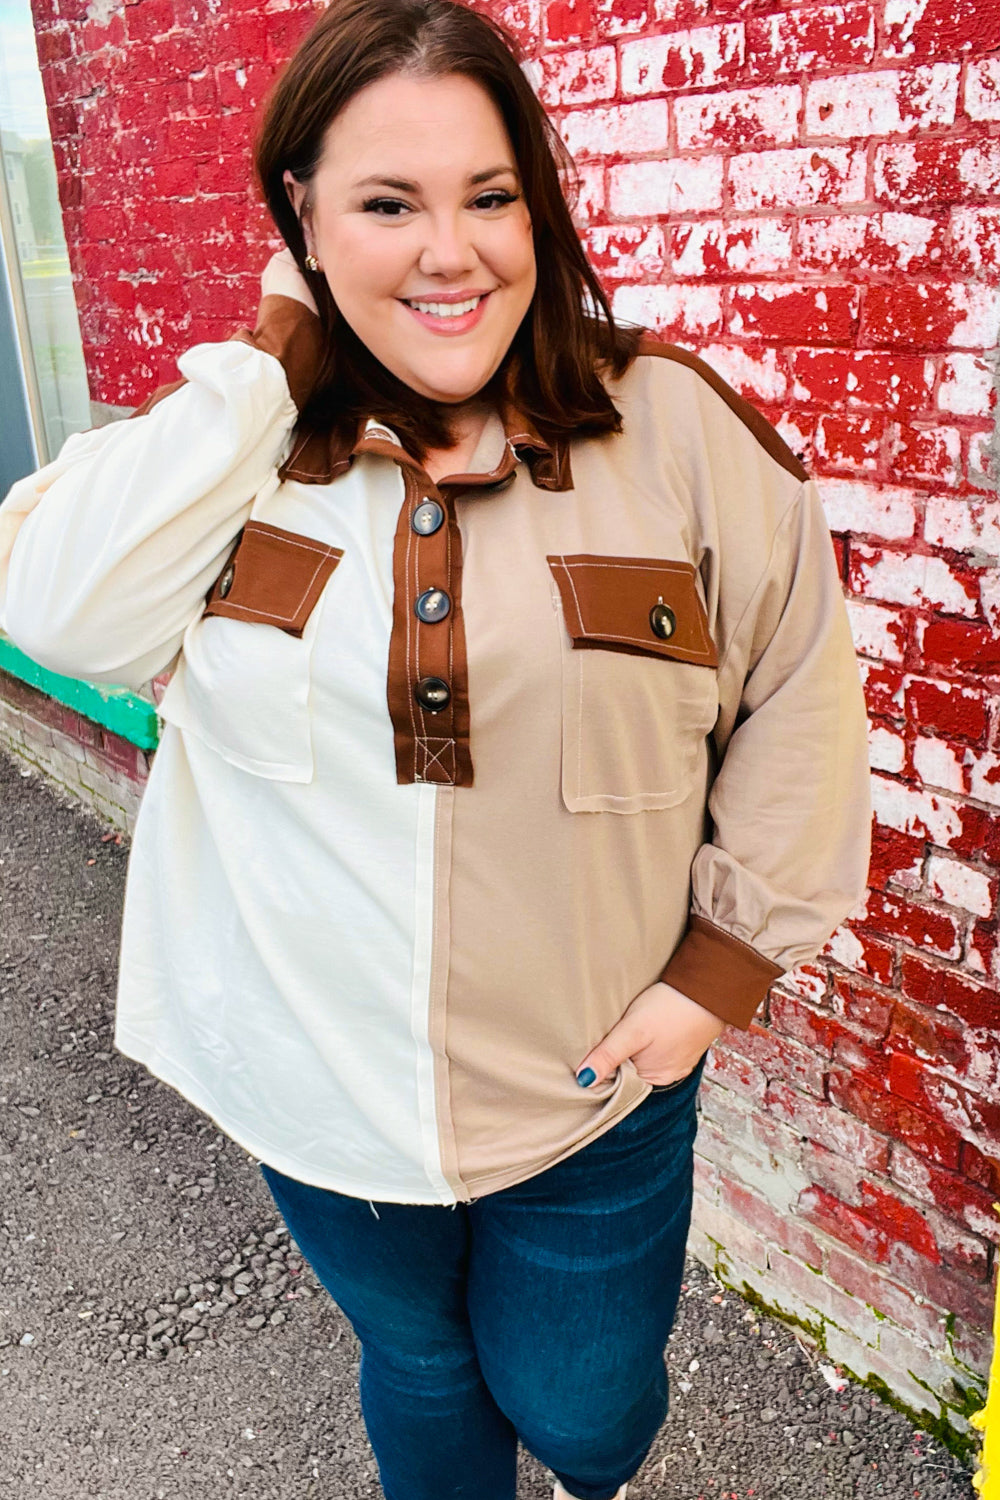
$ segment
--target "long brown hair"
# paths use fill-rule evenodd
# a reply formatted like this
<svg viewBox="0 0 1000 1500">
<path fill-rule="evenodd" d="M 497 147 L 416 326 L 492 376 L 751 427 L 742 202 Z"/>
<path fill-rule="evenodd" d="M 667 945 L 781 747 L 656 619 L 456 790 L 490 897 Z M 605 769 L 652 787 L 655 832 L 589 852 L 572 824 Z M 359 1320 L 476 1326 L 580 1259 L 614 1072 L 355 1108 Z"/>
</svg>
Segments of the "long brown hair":
<svg viewBox="0 0 1000 1500">
<path fill-rule="evenodd" d="M 517 45 L 505 28 L 454 0 L 332 0 L 288 63 L 269 98 L 255 142 L 254 167 L 270 211 L 316 300 L 326 339 L 327 353 L 314 390 L 300 417 L 300 426 L 318 430 L 356 426 L 360 416 L 372 416 L 393 428 L 417 456 L 450 445 L 449 408 L 416 394 L 375 359 L 338 312 L 323 274 L 306 268 L 304 233 L 282 183 L 285 169 L 308 185 L 320 162 L 326 128 L 357 92 L 389 74 L 405 71 L 428 77 L 462 74 L 480 84 L 499 108 L 512 144 L 533 231 L 538 281 L 533 301 L 489 390 L 508 399 L 550 440 L 578 432 L 619 432 L 622 420 L 604 386 L 601 373 L 620 376 L 635 354 L 640 331 L 617 327 L 605 295 L 578 239 L 562 184 L 574 192 L 576 180 L 571 159 L 519 66 Z"/>
</svg>

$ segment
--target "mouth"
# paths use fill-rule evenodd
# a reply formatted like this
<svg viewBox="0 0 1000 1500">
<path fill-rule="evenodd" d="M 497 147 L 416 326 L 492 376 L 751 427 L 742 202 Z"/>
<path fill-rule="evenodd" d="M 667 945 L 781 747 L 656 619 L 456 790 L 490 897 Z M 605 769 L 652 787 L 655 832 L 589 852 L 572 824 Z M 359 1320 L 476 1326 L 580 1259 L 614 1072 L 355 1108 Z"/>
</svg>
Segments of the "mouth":
<svg viewBox="0 0 1000 1500">
<path fill-rule="evenodd" d="M 400 299 L 420 323 L 432 331 L 446 333 L 462 333 L 475 326 L 481 318 L 486 303 L 492 292 L 469 294 L 465 296 L 445 295 L 435 298 L 419 298 Z"/>
</svg>

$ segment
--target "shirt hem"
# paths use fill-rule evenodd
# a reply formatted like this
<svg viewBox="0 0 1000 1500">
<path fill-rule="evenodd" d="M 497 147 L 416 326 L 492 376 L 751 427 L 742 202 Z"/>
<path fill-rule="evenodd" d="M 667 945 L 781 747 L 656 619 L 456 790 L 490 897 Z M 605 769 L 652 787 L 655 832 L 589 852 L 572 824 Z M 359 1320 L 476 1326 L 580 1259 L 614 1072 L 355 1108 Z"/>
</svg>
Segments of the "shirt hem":
<svg viewBox="0 0 1000 1500">
<path fill-rule="evenodd" d="M 599 1128 L 577 1142 L 553 1155 L 518 1167 L 510 1167 L 479 1174 L 462 1173 L 462 1179 L 472 1196 L 472 1201 L 509 1187 L 525 1182 L 566 1160 L 602 1136 L 620 1122 L 646 1099 L 653 1087 L 639 1080 L 642 1092 L 629 1099 L 624 1107 L 602 1122 Z"/>
<path fill-rule="evenodd" d="M 361 1183 L 344 1175 L 320 1171 L 268 1143 L 240 1124 L 233 1124 L 198 1081 L 178 1062 L 159 1053 L 125 1030 L 117 1030 L 113 1041 L 116 1049 L 146 1067 L 148 1071 L 181 1094 L 193 1106 L 210 1117 L 220 1130 L 257 1161 L 262 1161 L 283 1174 L 306 1184 L 368 1201 L 431 1206 L 455 1206 L 459 1200 L 452 1192 L 429 1192 L 427 1196 L 413 1197 L 414 1190 L 370 1182 Z"/>
</svg>

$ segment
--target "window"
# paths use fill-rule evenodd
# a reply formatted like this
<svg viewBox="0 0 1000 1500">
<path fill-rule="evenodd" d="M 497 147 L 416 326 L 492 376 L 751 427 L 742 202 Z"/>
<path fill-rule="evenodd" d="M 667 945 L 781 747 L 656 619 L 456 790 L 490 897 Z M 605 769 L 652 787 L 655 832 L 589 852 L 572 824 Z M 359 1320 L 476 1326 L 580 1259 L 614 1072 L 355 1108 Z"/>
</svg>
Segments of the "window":
<svg viewBox="0 0 1000 1500">
<path fill-rule="evenodd" d="M 13 348 L 0 347 L 0 358 L 9 369 L 17 365 L 22 374 L 29 433 L 40 464 L 55 456 L 69 434 L 93 426 L 73 284 L 69 266 L 29 0 L 0 0 L 0 159 L 5 167 L 0 179 L 0 299 L 8 298 L 13 316 Z"/>
</svg>

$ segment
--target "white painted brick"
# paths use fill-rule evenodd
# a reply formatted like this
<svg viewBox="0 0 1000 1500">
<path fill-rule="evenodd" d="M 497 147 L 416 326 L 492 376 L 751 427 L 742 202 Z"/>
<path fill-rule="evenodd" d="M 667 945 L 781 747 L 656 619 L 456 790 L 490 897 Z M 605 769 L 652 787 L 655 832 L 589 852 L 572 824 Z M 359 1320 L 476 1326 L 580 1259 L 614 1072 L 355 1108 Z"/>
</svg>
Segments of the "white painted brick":
<svg viewBox="0 0 1000 1500">
<path fill-rule="evenodd" d="M 971 272 L 990 271 L 994 266 L 995 248 L 1000 227 L 1000 211 L 996 208 L 969 208 L 955 207 L 951 213 L 951 237 L 955 252 L 964 266 Z"/>
<path fill-rule="evenodd" d="M 719 288 L 687 284 L 628 286 L 618 288 L 613 297 L 613 310 L 616 317 L 661 331 L 679 326 L 695 336 L 717 332 L 722 317 L 722 294 Z"/>
<path fill-rule="evenodd" d="M 955 123 L 960 68 L 957 64 L 939 63 L 908 72 L 890 71 L 848 75 L 816 81 L 808 86 L 806 98 L 806 136 L 819 138 L 865 138 L 889 135 Z"/>
<path fill-rule="evenodd" d="M 943 559 L 935 556 L 882 552 L 866 557 L 859 547 L 856 561 L 857 571 L 868 597 L 912 607 L 916 604 L 941 610 L 947 613 L 973 617 L 977 612 L 977 601 L 971 597 Z"/>
<path fill-rule="evenodd" d="M 709 211 L 722 206 L 724 165 L 722 157 L 699 157 L 622 164 L 609 169 L 611 213 L 619 218 L 650 217 Z"/>
<path fill-rule="evenodd" d="M 837 266 L 865 265 L 869 256 L 883 246 L 894 251 L 897 269 L 908 270 L 915 259 L 940 258 L 940 249 L 932 244 L 939 231 L 938 220 L 917 214 L 891 212 L 878 215 L 823 216 L 803 219 L 800 228 L 800 247 L 803 258 L 809 262 Z"/>
<path fill-rule="evenodd" d="M 904 623 L 896 612 L 875 604 L 855 599 L 847 599 L 846 604 L 855 646 L 860 654 L 891 663 L 901 664 L 903 660 L 905 632 Z"/>
<path fill-rule="evenodd" d="M 826 1334 L 826 1353 L 830 1361 L 863 1381 L 873 1374 L 884 1380 L 892 1392 L 910 1409 L 919 1412 L 934 1409 L 931 1415 L 938 1416 L 938 1405 L 929 1394 L 901 1369 L 896 1367 L 876 1350 L 871 1349 L 853 1335 L 827 1325 Z"/>
<path fill-rule="evenodd" d="M 996 501 L 975 499 L 964 500 L 941 496 L 933 496 L 928 499 L 925 517 L 924 534 L 927 542 L 959 551 L 977 550 L 995 556 L 1000 555 L 1000 518 Z"/>
<path fill-rule="evenodd" d="M 702 358 L 737 390 L 751 398 L 767 402 L 783 401 L 787 391 L 788 380 L 781 365 L 781 358 L 778 352 L 772 349 L 751 352 L 739 346 L 715 344 L 706 346 L 699 351 Z"/>
<path fill-rule="evenodd" d="M 865 957 L 863 944 L 853 931 L 845 927 L 838 927 L 826 944 L 823 953 L 837 963 L 858 973 L 865 974 L 869 972 Z"/>
<path fill-rule="evenodd" d="M 924 1386 L 930 1386 L 932 1390 L 944 1392 L 953 1377 L 960 1374 L 957 1365 L 937 1354 L 924 1343 L 902 1329 L 887 1323 L 882 1328 L 879 1343 L 879 1352 L 898 1369 L 905 1372 Z"/>
<path fill-rule="evenodd" d="M 632 104 L 606 108 L 572 111 L 563 117 L 561 131 L 566 144 L 572 154 L 603 156 L 609 154 L 633 155 L 654 152 L 666 153 L 668 138 L 668 106 L 666 100 L 650 100 Z"/>
<path fill-rule="evenodd" d="M 1000 327 L 1000 290 L 994 287 L 958 284 L 949 289 L 952 308 L 960 317 L 948 341 L 951 346 L 980 350 L 990 350 L 996 346 Z"/>
<path fill-rule="evenodd" d="M 655 0 L 654 14 L 658 21 L 674 24 L 678 19 L 694 16 L 700 17 L 712 14 L 716 0 Z"/>
<path fill-rule="evenodd" d="M 768 1307 L 801 1324 L 818 1325 L 821 1321 L 816 1310 L 803 1300 L 785 1284 L 779 1272 L 768 1269 L 764 1273 L 725 1247 L 719 1269 L 725 1283 L 738 1292 L 745 1285 L 762 1299 Z M 798 1337 L 809 1338 L 799 1331 Z"/>
<path fill-rule="evenodd" d="M 613 98 L 617 81 L 617 62 L 615 50 L 611 45 L 549 54 L 543 58 L 543 73 L 541 96 L 548 106 L 567 106 Z"/>
<path fill-rule="evenodd" d="M 730 1252 L 761 1272 L 765 1272 L 767 1268 L 766 1246 L 763 1238 L 721 1207 L 698 1200 L 694 1205 L 692 1216 L 700 1231 L 724 1247 L 728 1257 Z"/>
<path fill-rule="evenodd" d="M 637 6 L 633 10 L 625 9 L 617 13 L 614 8 L 616 0 L 597 0 L 596 10 L 599 18 L 599 34 L 613 37 L 642 31 L 648 23 L 649 17 L 645 6 Z M 698 13 L 706 13 L 704 0 Z"/>
<path fill-rule="evenodd" d="M 1000 59 L 993 57 L 968 64 L 965 93 L 965 109 L 970 118 L 976 120 L 1000 120 Z"/>
<path fill-rule="evenodd" d="M 776 983 L 778 988 L 792 995 L 809 1000 L 820 1007 L 824 1002 L 828 985 L 827 971 L 816 966 L 808 966 L 802 965 L 786 972 Z"/>
<path fill-rule="evenodd" d="M 915 49 L 912 39 L 913 32 L 927 8 L 927 0 L 886 0 L 884 12 L 884 22 L 887 29 L 898 30 L 898 37 L 893 37 L 887 51 L 891 55 L 903 57 L 912 55 Z"/>
<path fill-rule="evenodd" d="M 709 87 L 717 83 L 733 66 L 743 64 L 745 32 L 742 22 L 650 37 L 621 44 L 621 83 L 623 96 L 654 94 L 681 87 Z"/>
<path fill-rule="evenodd" d="M 596 261 L 602 275 L 633 279 L 662 276 L 664 260 L 663 231 L 659 226 L 651 227 L 614 225 L 596 227 L 587 233 L 586 242 L 591 258 Z"/>
<path fill-rule="evenodd" d="M 867 534 L 890 540 L 913 537 L 917 521 L 917 496 L 909 489 L 884 487 L 853 480 L 824 479 L 817 481 L 830 529 L 836 532 L 850 531 L 862 535 Z"/>
<path fill-rule="evenodd" d="M 841 204 L 863 202 L 866 197 L 866 156 L 864 150 L 844 147 L 819 147 L 813 148 L 746 153 L 732 158 L 730 164 L 730 183 L 734 208 L 738 211 L 779 208 L 834 202 Z"/>
<path fill-rule="evenodd" d="M 906 746 L 904 738 L 893 730 L 880 726 L 870 726 L 868 736 L 870 760 L 871 766 L 879 770 L 898 773 L 903 770 L 906 758 Z"/>
<path fill-rule="evenodd" d="M 798 139 L 798 118 L 802 92 L 796 84 L 747 89 L 729 89 L 710 95 L 695 95 L 677 99 L 674 104 L 674 119 L 678 149 L 686 151 L 716 146 L 727 149 L 740 141 L 763 145 L 794 144 Z"/>
<path fill-rule="evenodd" d="M 994 494 L 1000 486 L 1000 441 L 995 433 L 980 432 L 972 435 L 970 440 L 967 477 L 970 484 Z"/>
<path fill-rule="evenodd" d="M 993 905 L 991 882 L 987 875 L 959 861 L 932 855 L 928 863 L 928 878 L 932 895 L 950 905 L 958 907 L 985 917 L 992 915 Z"/>
<path fill-rule="evenodd" d="M 929 256 L 936 259 L 935 252 L 931 247 L 938 225 L 936 220 L 915 213 L 887 212 L 880 216 L 878 222 L 878 236 L 883 243 L 897 252 L 897 264 L 900 270 L 908 270 L 913 260 Z"/>
<path fill-rule="evenodd" d="M 813 431 L 810 423 L 804 420 L 797 420 L 795 415 L 779 414 L 775 421 L 775 428 L 788 447 L 809 468 L 813 451 Z"/>
<path fill-rule="evenodd" d="M 791 222 L 775 219 L 739 219 L 693 222 L 679 226 L 675 231 L 674 242 L 677 249 L 672 268 L 675 275 L 682 277 L 698 277 L 724 269 L 727 274 L 744 273 L 751 274 L 775 272 L 787 269 L 791 265 L 793 229 Z"/>
<path fill-rule="evenodd" d="M 965 796 L 967 789 L 963 753 L 942 740 L 926 736 L 918 736 L 915 743 L 913 755 L 914 766 L 922 782 L 927 786 L 939 787 Z"/>
<path fill-rule="evenodd" d="M 743 1186 L 754 1191 L 779 1213 L 793 1215 L 799 1195 L 805 1188 L 811 1185 L 811 1179 L 792 1161 L 769 1156 L 756 1162 L 752 1158 L 741 1162 L 739 1172 L 731 1168 L 727 1175 Z"/>
<path fill-rule="evenodd" d="M 970 750 L 966 751 L 966 766 L 969 783 L 969 795 L 975 799 L 996 806 L 1000 806 L 1000 755 Z"/>
<path fill-rule="evenodd" d="M 877 821 L 885 827 L 926 839 L 946 849 L 962 834 L 963 826 L 960 808 L 947 797 L 912 787 L 874 772 L 871 778 L 872 803 Z"/>
<path fill-rule="evenodd" d="M 588 225 L 603 213 L 605 204 L 604 175 L 604 165 L 599 163 L 577 165 L 578 196 L 574 206 L 574 216 L 582 226 Z"/>
<path fill-rule="evenodd" d="M 943 361 L 937 401 L 942 410 L 958 415 L 988 417 L 990 413 L 990 399 L 993 386 L 993 376 L 990 366 L 984 357 L 971 354 L 953 354 Z"/>
<path fill-rule="evenodd" d="M 811 262 L 818 259 L 830 266 L 845 261 L 860 262 L 870 229 L 871 220 L 866 215 L 844 215 L 802 218 L 799 228 L 800 253 Z"/>
</svg>

